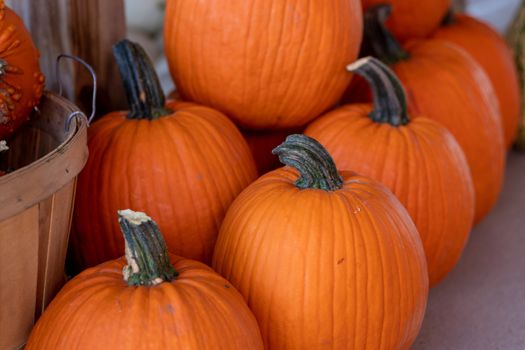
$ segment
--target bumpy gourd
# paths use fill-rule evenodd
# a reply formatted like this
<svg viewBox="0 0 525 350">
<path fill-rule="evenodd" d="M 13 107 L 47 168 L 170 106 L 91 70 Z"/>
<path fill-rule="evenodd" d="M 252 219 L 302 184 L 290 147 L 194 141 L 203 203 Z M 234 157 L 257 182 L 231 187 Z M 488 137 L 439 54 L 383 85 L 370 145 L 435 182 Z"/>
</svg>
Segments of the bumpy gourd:
<svg viewBox="0 0 525 350">
<path fill-rule="evenodd" d="M 45 79 L 39 68 L 39 53 L 33 43 L 30 35 L 20 18 L 9 8 L 5 5 L 4 1 L 0 0 L 0 139 L 7 138 L 28 119 L 31 111 L 38 104 L 43 91 Z"/>
</svg>

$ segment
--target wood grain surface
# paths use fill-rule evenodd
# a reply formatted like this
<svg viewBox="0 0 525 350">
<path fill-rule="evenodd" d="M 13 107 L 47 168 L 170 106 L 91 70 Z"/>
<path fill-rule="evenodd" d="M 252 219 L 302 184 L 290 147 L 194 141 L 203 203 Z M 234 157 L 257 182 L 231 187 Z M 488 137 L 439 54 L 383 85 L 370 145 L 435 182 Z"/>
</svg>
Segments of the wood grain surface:
<svg viewBox="0 0 525 350">
<path fill-rule="evenodd" d="M 41 67 L 46 77 L 46 86 L 48 90 L 57 91 L 58 87 L 55 77 L 55 67 L 56 57 L 62 53 L 73 54 L 87 61 L 97 71 L 99 92 L 97 100 L 97 115 L 100 116 L 110 111 L 124 109 L 127 105 L 118 70 L 113 58 L 111 48 L 115 42 L 125 37 L 126 33 L 124 7 L 124 0 L 8 0 L 7 4 L 22 17 L 34 40 L 41 53 Z M 91 108 L 92 80 L 90 74 L 80 65 L 69 62 L 62 62 L 61 67 L 62 76 L 61 80 L 65 89 L 65 96 L 72 100 L 88 114 Z"/>
<path fill-rule="evenodd" d="M 24 344 L 35 321 L 65 281 L 64 268 L 73 207 L 76 178 L 87 160 L 87 127 L 85 122 L 73 122 L 69 133 L 64 133 L 64 124 L 68 116 L 78 109 L 72 103 L 46 91 L 39 106 L 39 111 L 10 141 L 10 149 L 0 157 L 2 161 L 7 161 L 7 166 L 18 170 L 0 177 L 0 252 L 0 314 L 0 350 L 8 350 L 17 349 Z"/>
</svg>

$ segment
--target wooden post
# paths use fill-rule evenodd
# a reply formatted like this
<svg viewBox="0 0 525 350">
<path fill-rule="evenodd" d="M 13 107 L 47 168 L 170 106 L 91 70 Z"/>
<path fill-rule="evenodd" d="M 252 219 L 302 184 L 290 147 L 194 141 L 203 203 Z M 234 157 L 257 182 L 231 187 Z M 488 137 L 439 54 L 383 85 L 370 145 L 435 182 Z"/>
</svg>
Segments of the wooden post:
<svg viewBox="0 0 525 350">
<path fill-rule="evenodd" d="M 111 52 L 112 44 L 126 36 L 124 6 L 123 0 L 7 0 L 7 4 L 22 17 L 40 51 L 41 57 L 41 67 L 46 77 L 46 88 L 55 91 L 59 90 L 55 75 L 55 67 L 56 57 L 62 53 L 72 54 L 84 59 L 95 69 L 98 79 L 97 115 L 101 116 L 107 112 L 126 108 L 126 97 L 120 81 L 120 76 Z M 88 72 L 80 65 L 64 61 L 61 65 L 61 79 L 65 96 L 74 102 L 88 114 L 91 108 L 92 80 Z"/>
</svg>

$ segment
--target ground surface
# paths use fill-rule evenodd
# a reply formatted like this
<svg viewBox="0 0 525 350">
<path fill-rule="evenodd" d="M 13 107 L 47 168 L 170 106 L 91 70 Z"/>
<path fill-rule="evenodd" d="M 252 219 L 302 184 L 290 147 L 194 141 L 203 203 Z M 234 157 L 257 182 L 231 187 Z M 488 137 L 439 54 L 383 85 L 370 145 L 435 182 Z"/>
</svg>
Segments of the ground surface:
<svg viewBox="0 0 525 350">
<path fill-rule="evenodd" d="M 462 258 L 456 269 L 439 285 L 431 290 L 427 312 L 422 330 L 412 349 L 419 350 L 525 350 L 525 155 L 511 153 L 508 159 L 506 179 L 503 192 L 499 202 L 491 214 L 473 230 L 470 240 Z"/>
</svg>

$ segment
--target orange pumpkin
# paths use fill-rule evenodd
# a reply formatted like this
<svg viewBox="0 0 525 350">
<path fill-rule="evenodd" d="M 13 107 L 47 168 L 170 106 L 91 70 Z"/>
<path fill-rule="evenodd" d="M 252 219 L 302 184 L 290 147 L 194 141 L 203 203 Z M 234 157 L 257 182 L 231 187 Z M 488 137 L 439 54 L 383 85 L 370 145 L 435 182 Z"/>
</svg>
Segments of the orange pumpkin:
<svg viewBox="0 0 525 350">
<path fill-rule="evenodd" d="M 105 263 L 85 271 L 72 280 L 60 291 L 36 325 L 25 349 L 51 350 L 68 349 L 221 349 L 263 349 L 260 333 L 255 318 L 246 305 L 241 295 L 224 279 L 204 264 L 168 254 L 164 241 L 155 223 L 145 214 L 127 210 L 119 212 L 119 221 L 126 240 L 126 257 Z"/>
<path fill-rule="evenodd" d="M 495 93 L 489 79 L 481 67 L 461 48 L 442 40 L 435 39 L 411 41 L 401 47 L 384 27 L 382 21 L 386 16 L 380 12 L 388 11 L 387 7 L 375 8 L 375 16 L 367 16 L 367 20 L 376 21 L 367 24 L 367 28 L 383 28 L 375 31 L 367 31 L 369 46 L 374 48 L 376 56 L 384 62 L 388 62 L 406 90 L 408 99 L 409 109 L 413 116 L 425 116 L 439 122 L 451 131 L 466 155 L 473 179 L 476 199 L 475 224 L 485 217 L 496 202 L 501 191 L 505 164 L 505 150 L 501 118 Z"/>
<path fill-rule="evenodd" d="M 183 98 L 213 107 L 223 112 L 244 128 L 255 129 L 265 129 L 301 127 L 337 102 L 351 79 L 345 72 L 344 66 L 356 58 L 362 37 L 362 14 L 359 0 L 292 1 L 288 0 L 238 0 L 232 1 L 168 0 L 166 10 L 164 33 L 166 56 L 178 90 Z"/>
<path fill-rule="evenodd" d="M 29 114 L 38 103 L 42 94 L 45 79 L 39 68 L 39 53 L 33 43 L 30 35 L 20 18 L 9 8 L 5 5 L 4 1 L 0 0 L 0 139 L 8 137 L 29 118 Z"/>
<path fill-rule="evenodd" d="M 366 11 L 376 6 L 387 4 L 392 6 L 392 16 L 387 20 L 387 25 L 397 39 L 403 41 L 416 38 L 420 39 L 425 38 L 429 35 L 437 28 L 451 6 L 451 0 L 362 0 L 363 10 Z"/>
<path fill-rule="evenodd" d="M 259 175 L 262 175 L 272 170 L 278 169 L 281 165 L 278 159 L 270 152 L 276 147 L 284 141 L 291 132 L 287 130 L 262 130 L 258 131 L 242 130 L 242 133 L 246 140 L 248 145 L 250 148 L 256 164 Z M 295 130 L 297 133 L 303 130 Z"/>
<path fill-rule="evenodd" d="M 71 238 L 71 255 L 80 269 L 119 257 L 124 245 L 118 226 L 111 214 L 123 206 L 147 212 L 157 221 L 165 234 L 168 246 L 175 254 L 210 263 L 217 233 L 227 208 L 236 196 L 257 177 L 256 168 L 248 146 L 240 133 L 229 119 L 219 112 L 209 108 L 189 103 L 170 101 L 165 103 L 154 69 L 142 49 L 125 40 L 114 48 L 127 90 L 131 111 L 110 113 L 93 124 L 89 131 L 89 159 L 78 180 L 73 232 Z"/>
<path fill-rule="evenodd" d="M 220 231 L 212 266 L 237 288 L 247 301 L 257 319 L 266 349 L 408 349 L 419 331 L 425 310 L 428 288 L 425 256 L 417 230 L 405 209 L 389 190 L 378 182 L 351 172 L 338 172 L 330 156 L 318 142 L 303 135 L 292 135 L 274 151 L 284 163 L 291 166 L 278 169 L 264 175 L 242 192 L 229 209 Z"/>
<path fill-rule="evenodd" d="M 305 134 L 320 141 L 332 155 L 339 167 L 347 169 L 351 168 L 384 184 L 390 189 L 407 209 L 415 223 L 424 245 L 427 261 L 430 286 L 437 284 L 457 263 L 466 244 L 473 221 L 475 201 L 473 184 L 467 162 L 462 150 L 448 130 L 435 121 L 423 117 L 409 118 L 404 90 L 396 76 L 383 64 L 377 60 L 369 57 L 350 65 L 349 70 L 366 78 L 370 83 L 374 98 L 374 104 L 357 104 L 343 106 L 321 117 L 307 127 Z"/>
<path fill-rule="evenodd" d="M 491 81 L 498 99 L 502 117 L 505 141 L 506 147 L 510 148 L 517 135 L 520 113 L 520 90 L 517 71 L 512 54 L 504 39 L 493 29 L 488 25 L 470 16 L 458 14 L 449 16 L 446 22 L 432 36 L 456 44 L 462 48 L 478 62 L 487 74 Z"/>
</svg>

